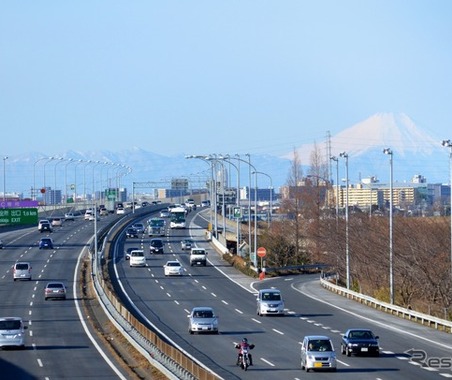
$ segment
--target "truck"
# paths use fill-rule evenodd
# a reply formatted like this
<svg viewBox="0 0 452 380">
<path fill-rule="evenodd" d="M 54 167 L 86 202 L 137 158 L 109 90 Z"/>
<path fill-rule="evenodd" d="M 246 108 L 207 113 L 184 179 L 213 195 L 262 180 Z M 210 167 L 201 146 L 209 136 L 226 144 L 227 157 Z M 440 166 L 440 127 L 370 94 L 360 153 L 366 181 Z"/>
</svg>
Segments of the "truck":
<svg viewBox="0 0 452 380">
<path fill-rule="evenodd" d="M 186 221 L 185 216 L 186 218 L 186 209 L 183 207 L 174 207 L 170 209 L 170 227 L 171 229 L 182 228 L 186 228 Z"/>
<path fill-rule="evenodd" d="M 190 266 L 197 265 L 199 265 L 206 266 L 207 262 L 207 253 L 205 249 L 203 248 L 195 247 L 197 248 L 192 248 L 190 252 Z"/>
<path fill-rule="evenodd" d="M 165 234 L 165 219 L 155 217 L 148 220 L 148 226 L 147 228 L 149 237 L 154 236 L 164 236 Z"/>
</svg>

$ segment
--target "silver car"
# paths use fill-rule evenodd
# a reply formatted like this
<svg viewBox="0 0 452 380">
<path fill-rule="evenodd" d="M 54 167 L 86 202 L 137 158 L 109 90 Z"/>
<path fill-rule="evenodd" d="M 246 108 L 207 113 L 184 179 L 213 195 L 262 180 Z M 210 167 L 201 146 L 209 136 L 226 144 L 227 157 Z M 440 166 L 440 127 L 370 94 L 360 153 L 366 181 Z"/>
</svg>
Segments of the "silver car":
<svg viewBox="0 0 452 380">
<path fill-rule="evenodd" d="M 31 280 L 32 278 L 32 271 L 31 273 L 32 268 L 31 264 L 28 262 L 17 262 L 14 264 L 13 271 L 13 280 L 15 281 L 19 279 L 20 280 L 24 279 L 25 280 Z"/>
<path fill-rule="evenodd" d="M 16 347 L 25 348 L 25 331 L 23 331 L 27 328 L 23 323 L 22 318 L 18 317 L 5 317 L 0 319 L 0 348 L 7 347 Z"/>
<path fill-rule="evenodd" d="M 194 241 L 190 239 L 185 239 L 181 241 L 181 249 L 184 250 L 192 250 L 190 249 L 194 247 Z"/>
<path fill-rule="evenodd" d="M 326 336 L 316 335 L 305 336 L 302 343 L 301 350 L 301 368 L 306 370 L 306 372 L 313 370 L 323 370 L 336 371 L 337 364 L 336 359 L 336 355 L 333 344 L 330 338 Z"/>
<path fill-rule="evenodd" d="M 284 315 L 284 302 L 281 293 L 278 289 L 263 289 L 258 292 L 257 298 L 257 315 Z"/>
<path fill-rule="evenodd" d="M 202 333 L 212 333 L 217 334 L 219 333 L 218 326 L 218 317 L 214 312 L 213 308 L 209 307 L 196 307 L 192 309 L 192 310 L 188 317 L 189 317 L 189 323 L 188 330 L 190 334 L 194 334 L 195 332 Z"/>
<path fill-rule="evenodd" d="M 46 286 L 44 292 L 44 296 L 45 300 L 52 299 L 50 298 L 62 299 L 66 299 L 66 294 L 67 292 L 65 284 L 61 282 L 49 282 Z"/>
</svg>

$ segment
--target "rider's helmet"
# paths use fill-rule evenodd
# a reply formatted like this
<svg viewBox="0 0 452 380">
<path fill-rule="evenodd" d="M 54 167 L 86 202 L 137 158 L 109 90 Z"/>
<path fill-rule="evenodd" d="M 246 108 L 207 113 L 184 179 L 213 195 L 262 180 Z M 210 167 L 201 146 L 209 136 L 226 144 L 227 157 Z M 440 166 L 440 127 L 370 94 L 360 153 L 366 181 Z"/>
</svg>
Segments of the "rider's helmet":
<svg viewBox="0 0 452 380">
<path fill-rule="evenodd" d="M 248 343 L 248 342 L 247 338 L 243 338 L 242 341 L 242 343 Z"/>
</svg>

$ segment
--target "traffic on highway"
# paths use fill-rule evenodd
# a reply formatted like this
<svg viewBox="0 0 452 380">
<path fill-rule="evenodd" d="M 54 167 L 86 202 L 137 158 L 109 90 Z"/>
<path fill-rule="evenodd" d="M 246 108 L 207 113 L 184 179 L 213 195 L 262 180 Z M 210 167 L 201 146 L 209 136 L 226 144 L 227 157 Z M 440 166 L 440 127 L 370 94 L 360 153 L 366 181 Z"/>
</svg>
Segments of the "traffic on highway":
<svg viewBox="0 0 452 380">
<path fill-rule="evenodd" d="M 125 233 L 135 224 L 146 225 L 148 219 L 160 214 L 160 209 L 150 214 L 126 215 L 128 222 L 113 244 L 115 271 L 123 289 L 119 296 L 126 304 L 133 305 L 131 312 L 139 314 L 150 328 L 196 362 L 213 372 L 220 379 L 302 379 L 308 371 L 321 378 L 380 379 L 401 379 L 414 378 L 431 379 L 452 377 L 451 340 L 450 335 L 372 309 L 329 292 L 319 285 L 319 274 L 285 276 L 259 280 L 245 276 L 228 264 L 206 238 L 209 210 L 199 208 L 186 216 L 186 228 L 170 228 L 169 218 L 166 219 L 162 253 L 151 249 L 151 237 L 142 227 L 136 236 Z M 3 378 L 42 378 L 55 379 L 81 377 L 102 378 L 129 378 L 102 348 L 79 312 L 81 295 L 77 293 L 77 267 L 81 256 L 86 253 L 96 225 L 100 228 L 107 223 L 107 219 L 124 217 L 112 214 L 96 221 L 82 218 L 66 221 L 49 231 L 40 232 L 37 227 L 3 233 L 1 239 L 4 245 L 0 262 L 2 295 L 0 320 L 1 344 L 0 368 Z M 206 265 L 191 265 L 190 254 L 193 249 L 205 252 Z M 53 248 L 39 249 L 41 238 L 52 238 Z M 141 251 L 143 260 L 136 265 L 131 252 Z M 245 352 L 241 345 L 245 340 L 254 348 Z M 248 360 L 245 373 L 241 360 L 246 353 Z M 19 322 L 1 319 L 7 317 L 21 318 Z M 16 263 L 29 263 L 16 268 Z"/>
</svg>

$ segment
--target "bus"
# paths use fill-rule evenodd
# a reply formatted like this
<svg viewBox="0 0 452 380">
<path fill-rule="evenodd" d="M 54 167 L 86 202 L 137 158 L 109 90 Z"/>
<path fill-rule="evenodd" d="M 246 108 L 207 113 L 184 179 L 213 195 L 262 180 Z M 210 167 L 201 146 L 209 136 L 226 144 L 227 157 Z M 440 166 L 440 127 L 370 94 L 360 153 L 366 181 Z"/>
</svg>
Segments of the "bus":
<svg viewBox="0 0 452 380">
<path fill-rule="evenodd" d="M 185 218 L 186 214 L 186 209 L 182 207 L 175 207 L 170 209 L 170 227 L 171 229 L 182 228 L 186 228 L 186 222 Z"/>
</svg>

